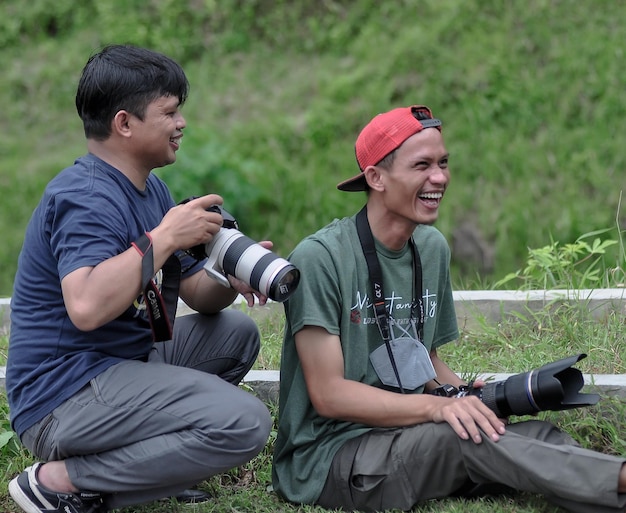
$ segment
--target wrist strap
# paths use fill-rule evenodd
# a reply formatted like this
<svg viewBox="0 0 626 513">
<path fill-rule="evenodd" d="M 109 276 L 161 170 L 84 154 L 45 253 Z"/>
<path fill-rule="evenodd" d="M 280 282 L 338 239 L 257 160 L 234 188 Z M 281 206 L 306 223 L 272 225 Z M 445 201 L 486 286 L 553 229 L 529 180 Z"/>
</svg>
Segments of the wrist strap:
<svg viewBox="0 0 626 513">
<path fill-rule="evenodd" d="M 155 275 L 152 240 L 147 232 L 131 244 L 142 257 L 142 289 L 144 296 L 144 302 L 151 327 L 154 342 L 172 340 L 173 324 L 175 318 L 180 280 L 181 266 L 178 257 L 174 254 L 168 258 L 162 268 L 162 281 L 160 291 L 153 279 Z"/>
<path fill-rule="evenodd" d="M 144 291 L 155 274 L 154 269 L 153 253 L 152 240 L 149 234 L 146 231 L 140 238 L 133 242 L 131 244 L 142 257 L 142 283 L 141 287 Z"/>
</svg>

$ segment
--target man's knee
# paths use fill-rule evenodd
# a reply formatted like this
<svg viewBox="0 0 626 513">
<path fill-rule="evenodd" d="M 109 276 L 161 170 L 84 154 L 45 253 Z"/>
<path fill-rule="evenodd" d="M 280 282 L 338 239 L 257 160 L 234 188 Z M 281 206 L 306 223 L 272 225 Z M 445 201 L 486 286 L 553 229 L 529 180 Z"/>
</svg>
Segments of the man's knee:
<svg viewBox="0 0 626 513">
<path fill-rule="evenodd" d="M 219 313 L 217 318 L 210 316 L 199 315 L 195 321 L 201 324 L 204 322 L 211 324 L 215 323 L 213 330 L 228 334 L 229 338 L 236 338 L 245 344 L 260 345 L 260 334 L 256 322 L 248 315 L 241 311 L 233 309 L 226 309 Z"/>
<path fill-rule="evenodd" d="M 238 444 L 242 453 L 245 453 L 245 458 L 250 459 L 255 456 L 265 447 L 272 427 L 272 419 L 268 409 L 263 402 L 248 393 L 248 397 L 239 403 L 238 408 L 238 415 L 232 421 L 230 428 L 227 428 L 234 443 Z"/>
<path fill-rule="evenodd" d="M 229 321 L 235 330 L 239 333 L 242 338 L 253 341 L 258 344 L 260 343 L 260 335 L 258 327 L 255 321 L 248 315 L 242 312 L 235 310 L 231 310 L 227 313 L 230 316 Z"/>
</svg>

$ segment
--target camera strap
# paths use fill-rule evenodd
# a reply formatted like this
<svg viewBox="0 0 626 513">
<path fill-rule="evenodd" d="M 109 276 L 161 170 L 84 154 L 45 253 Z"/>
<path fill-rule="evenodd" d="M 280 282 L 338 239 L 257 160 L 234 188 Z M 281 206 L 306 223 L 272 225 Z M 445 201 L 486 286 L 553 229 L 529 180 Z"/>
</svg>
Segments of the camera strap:
<svg viewBox="0 0 626 513">
<path fill-rule="evenodd" d="M 400 392 L 405 393 L 402 385 L 390 342 L 391 335 L 388 314 L 385 304 L 385 297 L 383 285 L 382 269 L 377 255 L 373 236 L 367 216 L 367 204 L 357 213 L 356 220 L 357 231 L 368 268 L 369 275 L 373 290 L 373 305 L 376 322 L 386 347 Z M 413 297 L 411 303 L 411 319 L 415 318 L 416 305 L 419 305 L 419 316 L 417 320 L 417 331 L 419 339 L 419 343 L 423 343 L 423 333 L 425 314 L 422 287 L 422 268 L 418 250 L 412 237 L 409 242 L 412 254 L 413 274 Z"/>
<path fill-rule="evenodd" d="M 145 233 L 131 245 L 142 255 L 142 287 L 145 305 L 152 331 L 153 341 L 158 342 L 172 339 L 173 331 L 173 322 L 175 318 L 177 306 L 181 271 L 181 265 L 176 253 L 170 256 L 161 269 L 162 273 L 162 282 L 160 290 L 153 278 L 155 277 L 152 241 L 149 235 Z"/>
</svg>

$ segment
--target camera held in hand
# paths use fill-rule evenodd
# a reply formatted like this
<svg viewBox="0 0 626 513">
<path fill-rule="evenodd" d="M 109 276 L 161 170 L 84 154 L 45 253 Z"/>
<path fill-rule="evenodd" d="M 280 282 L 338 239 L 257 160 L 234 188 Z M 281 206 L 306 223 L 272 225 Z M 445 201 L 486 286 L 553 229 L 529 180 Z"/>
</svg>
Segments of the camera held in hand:
<svg viewBox="0 0 626 513">
<path fill-rule="evenodd" d="M 501 418 L 505 418 L 511 415 L 527 415 L 546 410 L 558 411 L 596 404 L 600 397 L 596 394 L 583 394 L 579 392 L 585 382 L 580 370 L 573 368 L 573 365 L 587 356 L 586 354 L 579 354 L 550 363 L 531 371 L 514 375 L 505 380 L 486 384 L 479 388 L 468 386 L 457 388 L 451 385 L 443 385 L 433 390 L 431 394 L 449 397 L 463 397 L 469 395 L 475 395 Z"/>
<path fill-rule="evenodd" d="M 223 218 L 223 224 L 220 230 L 209 243 L 196 246 L 186 251 L 197 260 L 208 258 L 204 268 L 208 275 L 228 287 L 227 275 L 231 275 L 247 284 L 255 290 L 275 301 L 283 302 L 294 292 L 298 285 L 300 277 L 300 272 L 295 266 L 285 259 L 280 257 L 240 232 L 235 218 L 220 206 L 214 205 L 206 210 L 221 214 Z M 195 198 L 189 198 L 182 203 L 187 202 Z"/>
</svg>

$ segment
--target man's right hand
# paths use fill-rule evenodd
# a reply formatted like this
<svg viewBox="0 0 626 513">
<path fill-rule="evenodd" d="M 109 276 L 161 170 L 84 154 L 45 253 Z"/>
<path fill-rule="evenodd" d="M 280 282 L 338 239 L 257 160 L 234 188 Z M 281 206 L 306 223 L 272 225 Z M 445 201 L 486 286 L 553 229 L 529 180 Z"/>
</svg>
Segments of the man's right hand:
<svg viewBox="0 0 626 513">
<path fill-rule="evenodd" d="M 475 443 L 481 443 L 483 433 L 496 442 L 505 432 L 505 424 L 497 415 L 476 396 L 466 396 L 458 398 L 437 397 L 440 404 L 436 406 L 433 415 L 433 421 L 437 423 L 447 422 L 458 435 L 465 440 L 471 439 Z"/>
<path fill-rule="evenodd" d="M 161 222 L 151 233 L 154 241 L 158 240 L 164 249 L 168 248 L 170 254 L 179 249 L 187 249 L 200 244 L 207 244 L 219 231 L 223 222 L 222 216 L 218 213 L 206 210 L 211 206 L 224 204 L 221 196 L 214 194 L 209 194 L 172 207 L 163 218 Z"/>
</svg>

